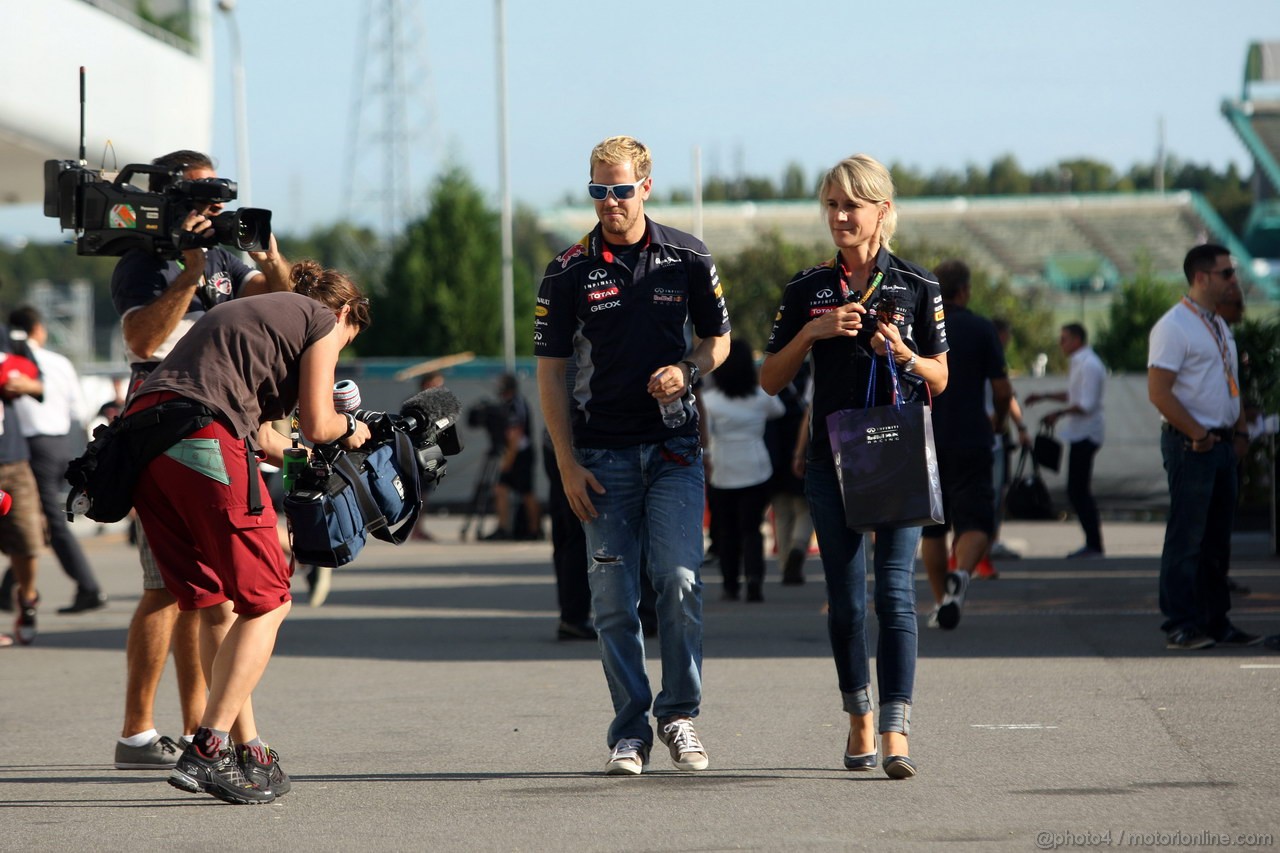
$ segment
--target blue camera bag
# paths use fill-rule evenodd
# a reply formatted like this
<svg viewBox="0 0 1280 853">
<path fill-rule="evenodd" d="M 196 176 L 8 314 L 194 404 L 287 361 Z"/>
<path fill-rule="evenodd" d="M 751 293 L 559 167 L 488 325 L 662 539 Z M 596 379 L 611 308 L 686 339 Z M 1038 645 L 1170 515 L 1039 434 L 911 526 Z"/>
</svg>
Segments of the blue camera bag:
<svg viewBox="0 0 1280 853">
<path fill-rule="evenodd" d="M 416 462 L 407 434 L 395 429 L 392 440 L 367 454 L 339 452 L 329 466 L 331 473 L 326 477 L 301 476 L 296 489 L 285 496 L 284 510 L 290 526 L 293 553 L 299 563 L 335 567 L 349 563 L 360 553 L 370 536 L 398 545 L 403 543 L 414 530 L 421 506 Z"/>
</svg>

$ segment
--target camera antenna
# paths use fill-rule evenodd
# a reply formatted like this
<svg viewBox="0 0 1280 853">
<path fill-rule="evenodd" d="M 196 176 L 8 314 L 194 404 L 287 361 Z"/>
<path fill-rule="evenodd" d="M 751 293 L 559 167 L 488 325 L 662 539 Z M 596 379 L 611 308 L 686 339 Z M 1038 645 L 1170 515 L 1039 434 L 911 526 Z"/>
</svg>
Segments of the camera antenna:
<svg viewBox="0 0 1280 853">
<path fill-rule="evenodd" d="M 86 70 L 84 66 L 80 66 L 79 72 L 80 78 L 80 119 L 79 162 L 82 167 L 87 164 L 86 155 L 85 122 L 86 88 Z"/>
</svg>

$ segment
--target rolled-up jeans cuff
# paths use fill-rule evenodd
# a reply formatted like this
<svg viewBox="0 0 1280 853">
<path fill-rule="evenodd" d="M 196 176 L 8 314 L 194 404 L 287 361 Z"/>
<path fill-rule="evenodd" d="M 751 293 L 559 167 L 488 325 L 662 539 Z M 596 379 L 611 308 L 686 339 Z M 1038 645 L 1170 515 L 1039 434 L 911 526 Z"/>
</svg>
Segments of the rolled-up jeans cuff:
<svg viewBox="0 0 1280 853">
<path fill-rule="evenodd" d="M 910 719 L 911 705 L 904 702 L 891 702 L 880 705 L 880 716 L 879 733 L 894 732 L 910 736 Z"/>
<path fill-rule="evenodd" d="M 872 702 L 869 685 L 852 692 L 842 692 L 843 710 L 847 713 L 861 716 L 872 712 Z"/>
</svg>

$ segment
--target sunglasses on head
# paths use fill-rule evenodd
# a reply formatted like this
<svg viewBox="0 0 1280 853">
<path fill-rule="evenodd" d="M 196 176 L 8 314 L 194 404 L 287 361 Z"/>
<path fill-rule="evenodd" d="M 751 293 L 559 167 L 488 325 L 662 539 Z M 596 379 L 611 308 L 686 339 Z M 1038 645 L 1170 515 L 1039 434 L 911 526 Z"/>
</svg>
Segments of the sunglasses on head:
<svg viewBox="0 0 1280 853">
<path fill-rule="evenodd" d="M 632 198 L 647 179 L 642 179 L 634 183 L 604 184 L 592 182 L 588 183 L 588 193 L 593 200 L 605 200 L 611 192 L 617 200 L 624 200 Z"/>
</svg>

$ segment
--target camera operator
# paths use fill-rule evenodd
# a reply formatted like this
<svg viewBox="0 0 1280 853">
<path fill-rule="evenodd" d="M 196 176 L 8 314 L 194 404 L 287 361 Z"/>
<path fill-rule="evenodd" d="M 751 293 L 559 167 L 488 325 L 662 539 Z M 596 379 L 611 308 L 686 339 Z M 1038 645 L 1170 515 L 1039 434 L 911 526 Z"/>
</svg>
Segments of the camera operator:
<svg viewBox="0 0 1280 853">
<path fill-rule="evenodd" d="M 287 261 L 279 255 L 273 235 L 267 252 L 250 253 L 262 270 L 253 269 L 222 247 L 186 249 L 179 260 L 168 260 L 138 248 L 127 252 L 116 265 L 111 282 L 112 301 L 121 316 L 123 337 L 131 371 L 128 398 L 201 316 L 215 305 L 238 297 L 292 289 Z M 153 705 L 166 658 L 172 644 L 186 741 L 193 734 L 204 709 L 206 686 L 200 668 L 198 625 L 193 613 L 180 614 L 174 597 L 165 589 L 146 538 L 139 525 L 137 539 L 143 574 L 143 591 L 130 626 L 126 646 L 127 679 L 124 723 L 114 759 L 117 769 L 151 769 L 174 767 L 182 747 L 169 737 L 161 737 L 154 728 Z M 185 180 L 197 180 L 217 177 L 210 157 L 196 151 L 179 150 L 154 159 L 153 164 L 180 173 Z M 212 235 L 211 218 L 221 212 L 221 203 L 196 204 L 184 220 L 182 230 L 203 237 Z M 160 192 L 171 178 L 151 174 L 149 191 Z"/>
<path fill-rule="evenodd" d="M 491 428 L 491 438 L 501 438 L 493 447 L 502 449 L 498 480 L 494 487 L 495 512 L 499 527 L 485 539 L 490 540 L 541 539 L 540 507 L 533 485 L 534 449 L 530 436 L 531 420 L 527 402 L 519 392 L 517 379 L 513 374 L 505 373 L 499 377 L 498 386 L 500 401 L 490 419 L 496 426 L 501 424 L 501 431 Z M 513 495 L 518 496 L 524 509 L 525 530 L 517 532 L 517 514 L 513 505 Z"/>
<path fill-rule="evenodd" d="M 340 351 L 370 324 L 368 301 L 346 276 L 306 260 L 293 268 L 294 293 L 274 293 L 227 304 L 195 326 L 135 393 L 126 414 L 172 409 L 205 417 L 203 426 L 173 435 L 153 431 L 147 441 L 172 444 L 145 467 L 134 491 L 135 508 L 150 540 L 164 583 L 184 613 L 198 613 L 204 669 L 211 687 L 200 725 L 169 777 L 170 784 L 187 791 L 208 793 L 231 803 L 267 803 L 291 789 L 276 755 L 259 738 L 249 697 L 268 664 L 280 625 L 290 609 L 290 569 L 276 535 L 277 518 L 256 463 L 258 452 L 278 466 L 290 442 L 270 425 L 297 407 L 302 435 L 312 443 L 339 443 L 349 451 L 370 440 L 370 427 L 349 412 L 336 412 L 333 401 L 334 373 Z"/>
</svg>

